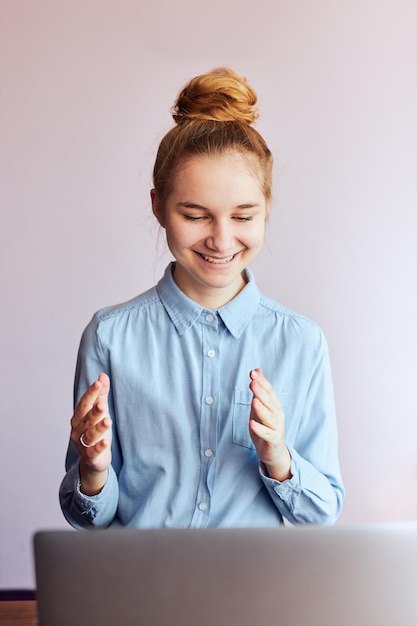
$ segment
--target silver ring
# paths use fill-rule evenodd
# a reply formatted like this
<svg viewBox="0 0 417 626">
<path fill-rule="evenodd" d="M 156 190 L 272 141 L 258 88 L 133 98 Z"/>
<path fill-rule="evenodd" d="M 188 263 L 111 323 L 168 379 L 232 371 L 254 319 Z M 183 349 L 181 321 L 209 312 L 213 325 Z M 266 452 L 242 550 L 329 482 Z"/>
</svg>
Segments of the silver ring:
<svg viewBox="0 0 417 626">
<path fill-rule="evenodd" d="M 83 436 L 84 438 L 84 433 L 82 434 L 81 435 L 79 439 L 80 443 L 86 448 L 92 447 L 92 445 L 87 445 L 84 441 Z"/>
</svg>

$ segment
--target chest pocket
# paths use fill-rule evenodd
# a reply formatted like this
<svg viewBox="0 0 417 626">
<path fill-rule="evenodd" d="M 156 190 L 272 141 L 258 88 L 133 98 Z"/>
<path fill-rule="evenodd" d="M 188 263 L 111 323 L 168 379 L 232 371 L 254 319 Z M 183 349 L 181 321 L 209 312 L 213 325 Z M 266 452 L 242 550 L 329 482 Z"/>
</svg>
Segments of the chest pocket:
<svg viewBox="0 0 417 626">
<path fill-rule="evenodd" d="M 250 436 L 249 427 L 249 421 L 252 398 L 252 392 L 248 389 L 241 389 L 235 388 L 234 395 L 232 434 L 233 442 L 236 444 L 250 449 L 255 450 L 255 447 Z M 288 392 L 282 392 L 278 394 L 283 410 L 288 406 Z"/>
<path fill-rule="evenodd" d="M 256 449 L 251 439 L 249 431 L 249 421 L 252 398 L 252 394 L 249 389 L 243 389 L 245 390 L 235 388 L 234 393 L 233 419 L 232 430 L 232 437 L 235 444 L 254 450 Z"/>
</svg>

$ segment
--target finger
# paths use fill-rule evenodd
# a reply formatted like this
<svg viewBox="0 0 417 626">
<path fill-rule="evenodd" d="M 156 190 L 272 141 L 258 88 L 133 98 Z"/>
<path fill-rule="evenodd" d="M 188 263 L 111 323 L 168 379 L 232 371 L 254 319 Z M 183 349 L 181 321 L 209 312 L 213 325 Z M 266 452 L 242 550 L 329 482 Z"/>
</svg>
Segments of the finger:
<svg viewBox="0 0 417 626">
<path fill-rule="evenodd" d="M 77 425 L 74 430 L 79 433 L 84 432 L 92 428 L 101 422 L 104 418 L 109 417 L 107 408 L 107 404 L 105 404 L 101 401 L 98 401 L 82 420 Z"/>
<path fill-rule="evenodd" d="M 112 421 L 110 417 L 106 417 L 91 428 L 82 432 L 78 437 L 74 430 L 73 439 L 77 442 L 79 448 L 90 449 L 96 446 L 100 441 L 104 440 L 111 441 L 111 435 Z"/>
<path fill-rule="evenodd" d="M 84 457 L 88 462 L 92 462 L 96 458 L 105 450 L 110 447 L 111 443 L 110 439 L 103 438 L 94 444 L 88 447 L 82 447 L 82 453 Z"/>
<path fill-rule="evenodd" d="M 251 389 L 253 393 L 253 397 L 255 398 L 265 406 L 265 408 L 272 412 L 279 410 L 279 404 L 275 396 L 268 392 L 261 387 L 256 383 L 251 383 Z"/>
<path fill-rule="evenodd" d="M 92 409 L 88 412 L 86 416 L 81 419 L 76 423 L 74 417 L 71 422 L 72 427 L 71 432 L 71 438 L 76 442 L 80 439 L 81 435 L 85 434 L 96 425 L 102 421 L 107 415 L 100 406 L 94 405 Z"/>
<path fill-rule="evenodd" d="M 275 442 L 277 435 L 277 431 L 271 428 L 267 425 L 256 420 L 250 420 L 250 429 L 253 434 L 264 442 L 271 443 Z"/>
<path fill-rule="evenodd" d="M 255 397 L 252 401 L 251 408 L 251 412 L 250 419 L 260 423 L 271 429 L 274 429 L 278 427 L 278 418 L 276 413 L 266 406 L 262 401 Z"/>
<path fill-rule="evenodd" d="M 71 423 L 72 427 L 76 427 L 82 419 L 84 419 L 88 412 L 92 409 L 99 399 L 105 404 L 107 410 L 107 401 L 110 385 L 109 377 L 105 374 L 101 373 L 96 381 L 93 382 L 81 398 L 76 407 Z"/>
<path fill-rule="evenodd" d="M 81 420 L 83 420 L 89 411 L 91 411 L 97 401 L 101 387 L 101 383 L 97 380 L 92 383 L 92 384 L 87 390 L 81 398 L 76 407 L 71 423 L 73 427 L 77 426 Z"/>
<path fill-rule="evenodd" d="M 271 395 L 271 399 L 275 394 L 274 389 L 269 381 L 264 377 L 261 369 L 258 368 L 251 371 L 250 374 L 251 379 L 250 388 L 255 395 L 260 398 L 264 398 L 266 401 Z"/>
<path fill-rule="evenodd" d="M 110 389 L 110 379 L 108 375 L 104 373 L 100 373 L 98 377 L 98 381 L 101 385 L 101 389 L 99 391 L 98 397 L 98 401 L 104 402 L 107 411 L 108 409 L 108 396 Z"/>
<path fill-rule="evenodd" d="M 257 389 L 262 389 L 265 393 L 269 394 L 273 397 L 279 402 L 278 397 L 273 386 L 268 379 L 264 376 L 262 370 L 259 368 L 250 371 L 251 382 L 251 386 L 256 386 Z"/>
<path fill-rule="evenodd" d="M 261 387 L 265 389 L 267 391 L 269 391 L 273 389 L 271 384 L 264 376 L 261 368 L 256 368 L 250 371 L 250 378 L 255 382 Z"/>
<path fill-rule="evenodd" d="M 250 388 L 255 398 L 256 398 L 264 405 L 266 409 L 273 413 L 280 413 L 282 410 L 281 405 L 275 392 L 271 384 L 264 378 L 258 381 L 257 377 L 252 380 L 250 384 Z"/>
</svg>

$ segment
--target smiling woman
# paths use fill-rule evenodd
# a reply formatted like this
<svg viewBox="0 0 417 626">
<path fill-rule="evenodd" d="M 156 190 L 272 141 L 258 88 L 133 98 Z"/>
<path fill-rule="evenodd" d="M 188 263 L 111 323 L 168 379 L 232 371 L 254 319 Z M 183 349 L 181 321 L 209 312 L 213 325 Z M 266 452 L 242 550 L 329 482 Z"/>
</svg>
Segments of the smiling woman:
<svg viewBox="0 0 417 626">
<path fill-rule="evenodd" d="M 193 78 L 180 93 L 173 114 L 176 125 L 161 141 L 154 168 L 154 187 L 151 192 L 152 210 L 166 233 L 167 242 L 175 260 L 155 287 L 125 304 L 109 307 L 96 313 L 84 333 L 79 352 L 75 385 L 75 405 L 65 476 L 60 489 L 61 506 L 68 521 L 75 527 L 99 527 L 113 524 L 138 527 L 270 526 L 283 524 L 284 518 L 293 523 L 333 524 L 340 512 L 344 495 L 338 459 L 337 430 L 327 344 L 318 325 L 261 294 L 248 266 L 262 248 L 266 223 L 270 210 L 272 157 L 265 141 L 252 125 L 256 118 L 256 95 L 243 77 L 224 67 Z"/>
<path fill-rule="evenodd" d="M 154 213 L 166 231 L 167 243 L 176 261 L 173 273 L 175 282 L 186 295 L 207 308 L 220 308 L 236 296 L 246 284 L 244 270 L 250 262 L 259 252 L 263 242 L 268 205 L 259 183 L 260 174 L 255 176 L 246 156 L 229 151 L 221 155 L 193 157 L 177 173 L 173 190 L 165 202 L 159 200 L 154 189 L 152 195 Z"/>
</svg>

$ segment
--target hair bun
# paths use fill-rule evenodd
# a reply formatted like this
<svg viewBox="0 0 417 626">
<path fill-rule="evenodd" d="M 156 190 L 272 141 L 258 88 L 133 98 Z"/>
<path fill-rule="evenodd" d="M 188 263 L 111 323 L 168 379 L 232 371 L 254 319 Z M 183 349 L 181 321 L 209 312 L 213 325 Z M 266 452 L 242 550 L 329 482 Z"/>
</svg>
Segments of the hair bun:
<svg viewBox="0 0 417 626">
<path fill-rule="evenodd" d="M 247 83 L 246 79 L 227 67 L 220 67 L 194 78 L 180 91 L 172 112 L 173 118 L 178 125 L 193 120 L 237 121 L 251 125 L 258 117 L 256 109 L 257 97 L 256 93 Z"/>
</svg>

